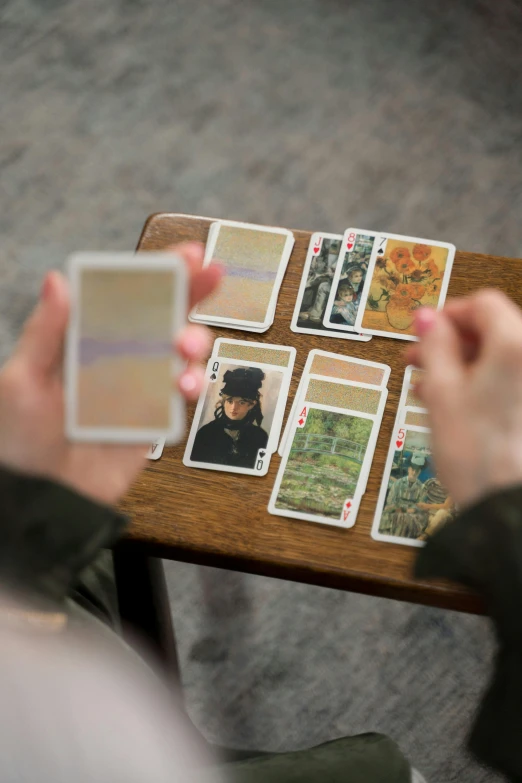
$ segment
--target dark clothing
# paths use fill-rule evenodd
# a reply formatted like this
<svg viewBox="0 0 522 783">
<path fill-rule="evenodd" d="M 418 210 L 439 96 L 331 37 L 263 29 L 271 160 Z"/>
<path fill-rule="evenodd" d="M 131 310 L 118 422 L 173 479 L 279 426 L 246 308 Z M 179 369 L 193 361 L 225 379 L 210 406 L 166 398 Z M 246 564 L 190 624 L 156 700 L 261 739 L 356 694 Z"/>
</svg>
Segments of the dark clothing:
<svg viewBox="0 0 522 783">
<path fill-rule="evenodd" d="M 522 559 L 522 485 L 491 495 L 438 530 L 420 553 L 416 565 L 416 576 L 450 578 L 474 589 L 484 597 L 496 629 L 499 645 L 491 683 L 480 708 L 470 739 L 470 746 L 478 758 L 505 774 L 515 783 L 522 783 Z M 126 521 L 120 514 L 49 480 L 27 477 L 0 467 L 0 582 L 4 590 L 15 589 L 28 608 L 55 611 L 65 607 L 67 597 L 83 570 L 97 555 L 102 547 L 110 545 L 122 531 Z M 385 783 L 409 783 L 409 766 L 395 744 L 380 735 L 364 735 L 333 742 L 305 752 L 270 755 L 238 763 L 229 768 L 232 780 L 240 783 L 310 781 L 325 783 Z"/>
<path fill-rule="evenodd" d="M 66 599 L 78 583 L 81 572 L 94 561 L 104 547 L 108 547 L 118 539 L 128 520 L 112 508 L 94 502 L 63 485 L 41 478 L 26 476 L 0 467 L 0 584 L 2 588 L 21 597 L 33 610 L 54 611 L 63 609 Z"/>
<path fill-rule="evenodd" d="M 498 645 L 491 681 L 478 711 L 469 739 L 469 746 L 479 760 L 502 772 L 513 782 L 522 783 L 522 486 L 516 486 L 487 496 L 435 532 L 419 555 L 415 571 L 416 577 L 448 578 L 470 587 L 483 597 L 495 627 Z"/>
<path fill-rule="evenodd" d="M 227 433 L 226 420 L 223 416 L 205 425 L 197 432 L 192 449 L 191 460 L 199 462 L 205 462 L 245 468 L 254 468 L 257 454 L 260 449 L 265 449 L 268 442 L 268 435 L 265 430 L 258 426 L 250 423 L 240 427 L 236 430 L 228 430 L 232 433 L 237 433 L 236 440 L 232 435 Z"/>
<path fill-rule="evenodd" d="M 237 762 L 226 767 L 224 779 L 233 783 L 411 783 L 411 767 L 395 742 L 384 735 L 368 733 L 329 742 L 310 749 L 287 753 L 273 753 Z"/>
</svg>

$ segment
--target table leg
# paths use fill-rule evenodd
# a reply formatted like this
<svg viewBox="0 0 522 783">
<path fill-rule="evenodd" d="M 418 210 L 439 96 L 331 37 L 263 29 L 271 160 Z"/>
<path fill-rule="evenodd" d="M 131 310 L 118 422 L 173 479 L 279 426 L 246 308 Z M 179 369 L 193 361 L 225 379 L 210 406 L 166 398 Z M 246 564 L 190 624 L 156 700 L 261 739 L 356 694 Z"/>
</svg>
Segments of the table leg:
<svg viewBox="0 0 522 783">
<path fill-rule="evenodd" d="M 180 686 L 179 662 L 163 565 L 161 559 L 143 555 L 135 546 L 130 547 L 123 542 L 116 545 L 113 550 L 114 569 L 119 608 L 124 635 L 131 646 L 137 639 L 144 643 L 158 663 L 166 672 L 169 678 L 175 680 Z"/>
</svg>

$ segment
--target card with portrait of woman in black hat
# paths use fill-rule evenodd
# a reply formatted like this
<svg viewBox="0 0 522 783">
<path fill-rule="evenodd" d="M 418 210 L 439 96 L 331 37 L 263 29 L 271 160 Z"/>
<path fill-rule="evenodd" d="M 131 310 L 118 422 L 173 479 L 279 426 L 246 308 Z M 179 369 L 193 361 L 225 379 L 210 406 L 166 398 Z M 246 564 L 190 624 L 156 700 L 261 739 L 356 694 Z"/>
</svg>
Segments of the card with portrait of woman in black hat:
<svg viewBox="0 0 522 783">
<path fill-rule="evenodd" d="M 265 475 L 270 456 L 269 443 L 272 425 L 280 419 L 276 412 L 279 406 L 285 404 L 286 395 L 281 399 L 281 386 L 285 373 L 282 368 L 278 369 L 268 366 L 246 366 L 224 361 L 220 362 L 218 371 L 212 371 L 216 364 L 211 361 L 207 370 L 208 384 L 201 397 L 195 414 L 185 453 L 184 463 L 193 466 Z"/>
</svg>

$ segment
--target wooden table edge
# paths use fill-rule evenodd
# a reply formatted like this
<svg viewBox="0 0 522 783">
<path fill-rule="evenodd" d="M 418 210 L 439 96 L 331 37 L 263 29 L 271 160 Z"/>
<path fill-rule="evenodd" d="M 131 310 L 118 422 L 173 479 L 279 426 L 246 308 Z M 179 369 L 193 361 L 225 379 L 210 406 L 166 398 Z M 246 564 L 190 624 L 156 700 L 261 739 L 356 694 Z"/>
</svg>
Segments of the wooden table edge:
<svg viewBox="0 0 522 783">
<path fill-rule="evenodd" d="M 477 595 L 457 588 L 454 592 L 449 584 L 439 585 L 435 582 L 418 582 L 405 588 L 401 582 L 387 577 L 379 579 L 372 574 L 367 575 L 363 572 L 352 572 L 348 575 L 343 571 L 332 568 L 320 570 L 296 561 L 280 559 L 277 563 L 243 555 L 227 555 L 209 548 L 194 548 L 168 544 L 148 538 L 142 538 L 131 532 L 122 539 L 122 546 L 132 549 L 139 549 L 144 555 L 170 560 L 218 568 L 272 578 L 309 584 L 320 587 L 340 590 L 450 610 L 474 614 L 485 614 L 484 604 Z"/>
</svg>

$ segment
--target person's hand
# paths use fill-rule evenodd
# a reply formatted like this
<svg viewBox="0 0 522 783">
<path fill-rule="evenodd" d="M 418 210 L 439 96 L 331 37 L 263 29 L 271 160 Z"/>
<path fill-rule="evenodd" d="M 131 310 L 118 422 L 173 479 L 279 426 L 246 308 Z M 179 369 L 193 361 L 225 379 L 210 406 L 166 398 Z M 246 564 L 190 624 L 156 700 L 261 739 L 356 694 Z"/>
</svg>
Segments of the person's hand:
<svg viewBox="0 0 522 783">
<path fill-rule="evenodd" d="M 68 282 L 59 272 L 48 272 L 43 284 L 39 302 L 27 322 L 13 354 L 0 371 L 0 464 L 24 473 L 45 477 L 64 483 L 92 499 L 109 504 L 117 502 L 127 490 L 145 463 L 146 446 L 80 443 L 69 442 L 64 435 L 64 393 L 62 373 L 64 342 L 70 307 Z M 203 383 L 204 371 L 200 363 L 210 351 L 211 336 L 206 327 L 188 324 L 179 336 L 175 348 L 189 363 L 177 381 L 181 392 L 189 400 L 198 398 Z M 214 265 L 202 269 L 204 249 L 200 243 L 183 243 L 170 249 L 185 259 L 190 275 L 190 308 L 214 290 L 220 278 L 220 268 Z"/>
<path fill-rule="evenodd" d="M 420 502 L 418 503 L 417 504 L 417 509 L 420 510 L 424 511 L 428 511 L 431 509 L 432 505 L 433 504 L 423 503 L 425 502 Z"/>
<path fill-rule="evenodd" d="M 423 307 L 417 312 L 416 327 L 420 342 L 407 350 L 407 361 L 425 370 L 425 376 L 416 389 L 417 394 L 427 407 L 431 421 L 433 454 L 439 477 L 459 507 L 468 506 L 489 492 L 522 482 L 522 313 L 509 298 L 497 290 L 485 290 L 468 297 L 451 301 L 440 313 Z"/>
</svg>

